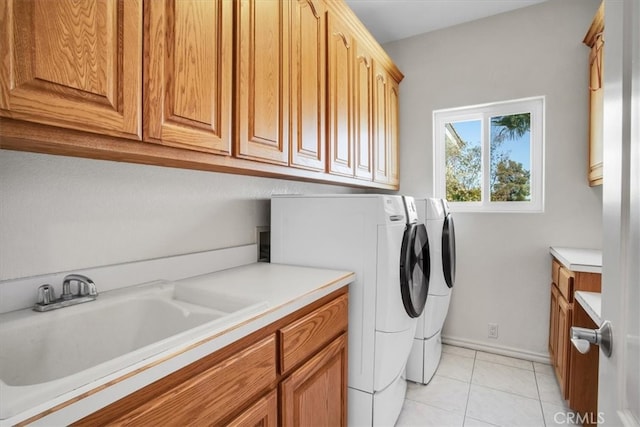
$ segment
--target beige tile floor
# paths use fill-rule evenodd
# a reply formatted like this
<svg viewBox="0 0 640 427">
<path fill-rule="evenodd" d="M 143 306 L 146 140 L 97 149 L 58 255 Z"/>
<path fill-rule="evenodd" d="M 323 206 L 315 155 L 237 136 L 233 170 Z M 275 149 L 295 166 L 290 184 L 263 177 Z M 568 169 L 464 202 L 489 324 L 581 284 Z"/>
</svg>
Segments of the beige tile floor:
<svg viewBox="0 0 640 427">
<path fill-rule="evenodd" d="M 497 355 L 485 352 L 444 345 L 441 361 L 431 382 L 425 386 L 409 382 L 405 402 L 396 426 L 478 427 L 489 426 L 514 426 L 541 427 L 561 425 L 570 425 L 570 412 L 561 396 L 559 386 L 550 365 Z"/>
</svg>

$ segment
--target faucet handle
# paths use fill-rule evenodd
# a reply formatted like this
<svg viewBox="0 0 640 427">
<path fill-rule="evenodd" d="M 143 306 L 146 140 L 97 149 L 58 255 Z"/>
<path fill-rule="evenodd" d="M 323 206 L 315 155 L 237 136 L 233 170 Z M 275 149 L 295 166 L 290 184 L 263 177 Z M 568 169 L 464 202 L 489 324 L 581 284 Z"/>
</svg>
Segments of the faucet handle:
<svg viewBox="0 0 640 427">
<path fill-rule="evenodd" d="M 47 305 L 51 303 L 56 300 L 55 289 L 49 284 L 42 284 L 38 289 L 38 296 L 37 303 L 43 305 Z"/>
<path fill-rule="evenodd" d="M 71 282 L 75 280 L 78 284 L 77 296 L 97 296 L 98 294 L 97 289 L 95 283 L 91 279 L 86 276 L 79 274 L 69 274 L 64 278 L 63 283 L 63 291 L 62 298 L 67 299 L 72 299 L 73 295 L 71 292 Z"/>
<path fill-rule="evenodd" d="M 81 296 L 97 296 L 98 294 L 97 289 L 95 283 L 91 280 L 87 278 L 87 280 L 85 281 L 79 281 L 78 295 Z"/>
</svg>

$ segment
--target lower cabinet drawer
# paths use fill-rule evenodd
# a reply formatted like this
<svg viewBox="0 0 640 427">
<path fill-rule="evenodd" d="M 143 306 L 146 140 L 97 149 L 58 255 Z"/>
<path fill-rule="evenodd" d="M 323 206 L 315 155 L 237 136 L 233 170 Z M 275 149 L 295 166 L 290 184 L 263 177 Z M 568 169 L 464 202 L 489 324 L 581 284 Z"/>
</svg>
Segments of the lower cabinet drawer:
<svg viewBox="0 0 640 427">
<path fill-rule="evenodd" d="M 89 419 L 82 420 L 76 425 L 104 425 L 163 426 L 214 425 L 266 391 L 268 387 L 276 383 L 276 349 L 275 334 L 266 338 L 202 372 L 183 381 L 179 385 L 152 399 L 141 404 L 131 411 L 114 420 L 108 418 L 108 409 L 103 420 L 97 413 Z M 190 366 L 183 368 L 186 376 L 190 375 Z"/>
<path fill-rule="evenodd" d="M 573 300 L 573 291 L 574 277 L 574 273 L 567 269 L 562 266 L 559 271 L 558 283 L 558 288 L 560 292 L 564 297 L 570 304 Z"/>
<path fill-rule="evenodd" d="M 302 361 L 323 347 L 341 333 L 347 330 L 348 316 L 348 294 L 339 297 L 279 331 L 281 343 L 281 371 L 285 373 Z"/>
<path fill-rule="evenodd" d="M 556 259 L 552 259 L 552 282 L 556 284 L 557 286 L 559 279 L 559 271 L 561 267 L 561 265 Z"/>
</svg>

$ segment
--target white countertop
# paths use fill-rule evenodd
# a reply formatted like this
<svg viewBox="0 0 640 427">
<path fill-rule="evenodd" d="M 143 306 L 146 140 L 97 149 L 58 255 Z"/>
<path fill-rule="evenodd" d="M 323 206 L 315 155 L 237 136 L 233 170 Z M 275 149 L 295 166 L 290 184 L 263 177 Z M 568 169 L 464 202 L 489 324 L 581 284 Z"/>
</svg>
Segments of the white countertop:
<svg viewBox="0 0 640 427">
<path fill-rule="evenodd" d="M 577 302 L 583 307 L 585 311 L 596 324 L 596 325 L 601 326 L 602 322 L 601 315 L 601 293 L 597 292 L 576 291 L 574 295 Z"/>
<path fill-rule="evenodd" d="M 550 247 L 550 253 L 561 263 L 570 270 L 577 272 L 602 273 L 602 251 L 593 249 L 570 248 L 564 247 Z"/>
<path fill-rule="evenodd" d="M 203 335 L 132 365 L 60 394 L 6 419 L 0 420 L 0 426 L 13 425 L 56 408 L 50 413 L 36 420 L 32 425 L 67 425 L 84 417 L 163 377 L 220 349 L 349 284 L 356 278 L 352 272 L 263 263 L 256 263 L 176 281 L 193 287 L 224 293 L 230 296 L 257 298 L 268 302 L 265 309 L 237 322 L 203 332 Z"/>
</svg>

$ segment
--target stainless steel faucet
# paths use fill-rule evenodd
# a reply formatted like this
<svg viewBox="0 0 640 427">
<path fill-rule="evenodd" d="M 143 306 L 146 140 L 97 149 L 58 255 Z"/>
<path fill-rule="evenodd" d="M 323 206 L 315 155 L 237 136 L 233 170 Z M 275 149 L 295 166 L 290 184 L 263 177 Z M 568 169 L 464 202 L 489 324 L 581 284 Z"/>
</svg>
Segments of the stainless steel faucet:
<svg viewBox="0 0 640 427">
<path fill-rule="evenodd" d="M 42 285 L 38 288 L 38 298 L 37 303 L 33 306 L 33 310 L 40 312 L 48 311 L 95 300 L 98 295 L 97 289 L 95 284 L 91 279 L 86 276 L 78 274 L 70 274 L 64 278 L 62 286 L 62 293 L 60 298 L 56 298 L 54 290 L 52 286 L 48 284 Z M 71 286 L 73 282 L 77 282 L 77 292 L 72 294 Z"/>
</svg>

